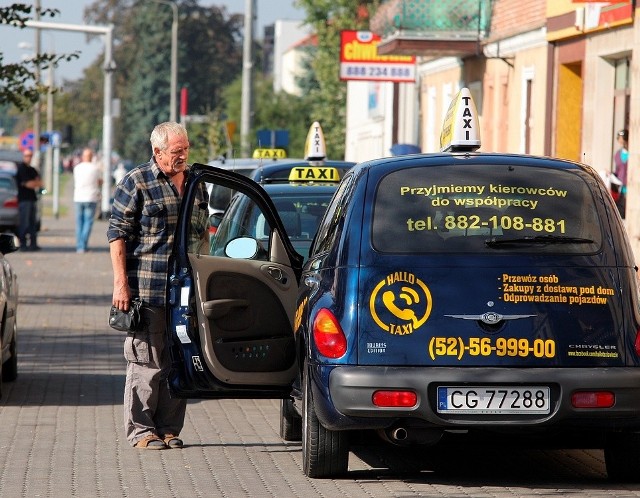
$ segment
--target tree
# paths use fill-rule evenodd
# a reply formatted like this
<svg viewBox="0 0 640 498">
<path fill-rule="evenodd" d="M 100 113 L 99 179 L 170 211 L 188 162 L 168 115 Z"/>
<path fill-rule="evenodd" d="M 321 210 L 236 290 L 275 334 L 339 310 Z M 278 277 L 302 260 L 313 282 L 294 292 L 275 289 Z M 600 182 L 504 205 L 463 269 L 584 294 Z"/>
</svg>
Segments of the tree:
<svg viewBox="0 0 640 498">
<path fill-rule="evenodd" d="M 284 129 L 289 130 L 289 139 L 288 156 L 293 157 L 303 157 L 305 140 L 309 128 L 313 121 L 309 113 L 309 100 L 305 97 L 299 97 L 282 91 L 274 95 L 272 79 L 259 74 L 254 76 L 254 97 L 257 104 L 254 109 L 253 126 L 249 133 L 252 141 L 250 147 L 257 148 L 257 131 L 261 129 Z M 241 114 L 242 82 L 240 77 L 224 90 L 225 112 L 228 121 L 239 123 Z M 236 133 L 233 144 L 235 150 L 239 150 L 239 138 Z"/>
<path fill-rule="evenodd" d="M 38 101 L 41 95 L 48 93 L 50 88 L 38 81 L 37 71 L 46 69 L 51 65 L 55 66 L 62 61 L 69 61 L 78 57 L 77 53 L 58 55 L 43 53 L 21 63 L 3 64 L 4 56 L 0 51 L 0 104 L 12 104 L 22 110 L 26 110 Z M 11 25 L 21 28 L 26 27 L 26 22 L 31 19 L 30 15 L 34 9 L 31 5 L 15 3 L 7 7 L 0 7 L 0 23 Z M 42 16 L 55 16 L 59 11 L 55 9 L 40 9 L 38 13 Z"/>
<path fill-rule="evenodd" d="M 368 30 L 369 15 L 378 8 L 379 0 L 297 0 L 298 4 L 304 8 L 307 15 L 305 21 L 312 26 L 318 37 L 317 53 L 313 59 L 312 66 L 319 87 L 309 89 L 314 120 L 319 121 L 323 128 L 329 157 L 343 159 L 345 150 L 346 112 L 346 83 L 339 79 L 340 43 L 340 30 Z"/>
<path fill-rule="evenodd" d="M 169 119 L 170 87 L 170 64 L 172 11 L 169 6 L 148 1 L 112 0 L 96 0 L 84 11 L 87 21 L 114 24 L 114 59 L 116 64 L 114 96 L 121 99 L 122 114 L 114 128 L 114 146 L 125 156 L 137 162 L 147 160 L 150 154 L 149 135 L 154 125 Z M 201 8 L 196 0 L 183 0 L 177 3 L 179 16 L 178 45 L 178 87 L 187 86 L 189 99 L 188 114 L 208 115 L 221 105 L 222 89 L 237 77 L 242 68 L 242 54 L 241 31 L 243 17 L 238 15 L 228 16 L 225 9 L 213 6 Z"/>
</svg>

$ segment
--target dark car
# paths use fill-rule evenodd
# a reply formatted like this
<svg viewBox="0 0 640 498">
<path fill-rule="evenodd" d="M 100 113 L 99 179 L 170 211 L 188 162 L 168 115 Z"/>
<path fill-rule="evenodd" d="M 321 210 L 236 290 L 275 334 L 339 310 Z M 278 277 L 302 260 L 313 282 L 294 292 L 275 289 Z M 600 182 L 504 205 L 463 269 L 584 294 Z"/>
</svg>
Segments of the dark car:
<svg viewBox="0 0 640 498">
<path fill-rule="evenodd" d="M 15 177 L 17 170 L 18 163 L 23 160 L 22 152 L 15 150 L 0 150 L 0 230 L 6 230 L 16 233 L 19 223 L 19 212 L 17 194 L 17 185 Z M 41 228 L 41 213 L 42 209 L 41 202 L 37 202 L 36 225 L 38 232 Z M 38 199 L 39 200 L 44 190 L 37 191 Z"/>
<path fill-rule="evenodd" d="M 285 440 L 302 440 L 302 468 L 309 477 L 331 477 L 347 472 L 351 433 L 371 430 L 394 445 L 445 443 L 452 434 L 508 435 L 528 437 L 558 445 L 603 448 L 609 479 L 640 480 L 640 317 L 637 271 L 621 218 L 599 174 L 589 166 L 558 159 L 511 154 L 480 153 L 476 112 L 468 90 L 464 88 L 450 108 L 443 130 L 443 153 L 390 157 L 360 164 L 346 172 L 321 221 L 306 262 L 296 253 L 274 203 L 261 186 L 239 175 L 195 165 L 188 183 L 168 280 L 173 367 L 168 380 L 174 396 L 194 398 L 282 398 L 281 435 Z M 267 238 L 249 233 L 227 241 L 223 252 L 210 255 L 189 250 L 191 205 L 196 186 L 203 181 L 219 183 L 251 197 L 271 228 Z"/>
<path fill-rule="evenodd" d="M 286 152 L 282 149 L 272 149 L 262 148 L 254 150 L 252 159 L 217 159 L 208 163 L 212 166 L 242 174 L 264 185 L 270 184 L 315 186 L 315 188 L 321 185 L 334 190 L 337 183 L 342 177 L 356 163 L 345 161 L 326 159 L 326 145 L 323 132 L 319 123 L 314 122 L 309 129 L 305 147 L 305 159 L 286 158 Z M 207 189 L 209 196 L 210 232 L 215 235 L 222 218 L 236 191 L 219 185 L 208 184 Z M 276 192 L 281 192 L 282 188 L 267 189 L 270 195 Z M 301 241 L 302 235 L 297 235 L 298 246 L 303 245 Z M 307 237 L 312 237 L 315 233 L 310 233 L 306 230 Z M 299 203 L 298 210 L 303 209 Z M 308 244 L 304 251 L 308 250 Z"/>
<path fill-rule="evenodd" d="M 254 181 L 263 184 L 296 181 L 326 183 L 339 181 L 349 169 L 355 165 L 353 162 L 327 159 L 326 145 L 322 128 L 318 122 L 314 122 L 310 127 L 306 138 L 304 159 L 287 159 L 280 161 L 265 162 L 254 169 L 250 176 Z"/>
<path fill-rule="evenodd" d="M 264 185 L 264 190 L 272 200 L 282 221 L 295 250 L 307 258 L 311 244 L 326 209 L 339 183 L 322 183 L 298 181 L 283 183 L 271 183 Z M 210 254 L 223 255 L 227 243 L 235 238 L 247 236 L 251 236 L 266 247 L 272 228 L 263 215 L 259 205 L 246 195 L 238 192 L 232 201 L 217 229 L 216 236 L 212 238 Z"/>
<path fill-rule="evenodd" d="M 4 256 L 17 250 L 16 238 L 13 234 L 5 233 L 0 233 L 0 305 L 2 309 L 2 316 L 0 324 L 0 382 L 15 381 L 18 371 L 16 341 L 17 343 L 17 323 L 18 289 L 17 275 L 13 271 L 11 265 Z M 2 387 L 0 383 L 0 397 Z"/>
</svg>

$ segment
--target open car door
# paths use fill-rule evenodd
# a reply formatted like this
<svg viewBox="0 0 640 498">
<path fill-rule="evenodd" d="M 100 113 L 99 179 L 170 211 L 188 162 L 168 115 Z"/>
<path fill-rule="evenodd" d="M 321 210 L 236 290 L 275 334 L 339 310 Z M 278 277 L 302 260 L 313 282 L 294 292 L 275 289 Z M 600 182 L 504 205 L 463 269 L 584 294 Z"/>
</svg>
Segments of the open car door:
<svg viewBox="0 0 640 498">
<path fill-rule="evenodd" d="M 293 322 L 302 258 L 293 248 L 273 203 L 264 190 L 254 181 L 233 172 L 195 163 L 191 168 L 182 202 L 172 255 L 170 259 L 167 288 L 168 312 L 168 333 L 172 364 L 168 382 L 173 396 L 191 398 L 287 398 L 297 371 L 296 351 Z M 238 192 L 232 203 L 245 196 L 242 204 L 250 206 L 243 211 L 241 219 L 224 220 L 215 234 L 209 234 L 210 225 L 217 224 L 217 220 L 209 220 L 206 199 L 206 184 L 218 185 Z"/>
</svg>

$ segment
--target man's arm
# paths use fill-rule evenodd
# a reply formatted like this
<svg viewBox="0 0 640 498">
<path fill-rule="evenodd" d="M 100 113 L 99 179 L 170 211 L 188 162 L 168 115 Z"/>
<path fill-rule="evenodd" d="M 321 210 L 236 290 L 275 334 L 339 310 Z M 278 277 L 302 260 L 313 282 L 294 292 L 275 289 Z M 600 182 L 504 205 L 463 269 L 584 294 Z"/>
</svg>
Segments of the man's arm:
<svg viewBox="0 0 640 498">
<path fill-rule="evenodd" d="M 124 239 L 119 238 L 110 242 L 110 253 L 114 277 L 114 286 L 112 304 L 119 309 L 126 311 L 129 309 L 129 305 L 131 298 L 131 291 L 128 282 L 126 270 L 126 247 Z"/>
</svg>

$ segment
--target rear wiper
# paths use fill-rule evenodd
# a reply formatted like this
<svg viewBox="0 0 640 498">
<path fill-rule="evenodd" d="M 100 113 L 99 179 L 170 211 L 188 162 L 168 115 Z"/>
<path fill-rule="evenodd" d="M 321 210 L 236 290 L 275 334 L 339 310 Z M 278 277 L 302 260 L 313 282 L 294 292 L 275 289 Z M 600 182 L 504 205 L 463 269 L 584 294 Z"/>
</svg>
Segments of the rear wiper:
<svg viewBox="0 0 640 498">
<path fill-rule="evenodd" d="M 503 239 L 504 238 L 498 239 L 494 237 L 490 239 L 485 239 L 485 245 L 489 247 L 495 247 L 513 245 L 534 244 L 590 244 L 595 242 L 591 239 L 576 237 L 559 236 L 549 235 L 543 235 L 541 236 L 527 236 L 519 238 Z"/>
</svg>

